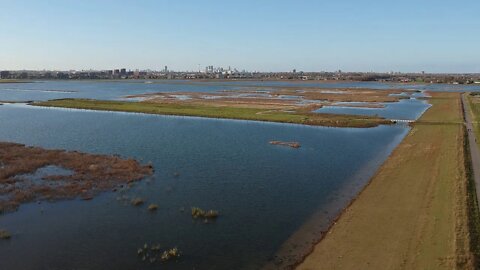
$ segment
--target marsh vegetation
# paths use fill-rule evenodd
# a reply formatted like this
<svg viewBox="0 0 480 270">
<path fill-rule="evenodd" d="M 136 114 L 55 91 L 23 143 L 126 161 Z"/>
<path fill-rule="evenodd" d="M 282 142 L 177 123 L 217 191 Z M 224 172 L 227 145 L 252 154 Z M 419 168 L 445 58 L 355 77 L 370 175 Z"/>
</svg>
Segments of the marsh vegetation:
<svg viewBox="0 0 480 270">
<path fill-rule="evenodd" d="M 165 262 L 174 260 L 179 258 L 181 254 L 177 247 L 162 250 L 160 244 L 153 244 L 149 246 L 146 242 L 143 246 L 137 249 L 137 254 L 142 261 L 147 261 L 151 263 L 160 262 Z"/>
<path fill-rule="evenodd" d="M 97 192 L 110 190 L 118 186 L 139 180 L 153 173 L 153 167 L 149 165 L 142 165 L 132 159 L 125 159 L 115 156 L 97 155 L 82 153 L 74 151 L 49 150 L 38 147 L 30 147 L 20 144 L 0 142 L 0 163 L 1 167 L 0 174 L 0 212 L 16 210 L 20 204 L 38 200 L 54 200 L 81 197 L 85 199 L 91 199 Z M 37 171 L 52 165 L 56 166 L 57 170 L 39 177 L 33 177 Z M 66 174 L 60 169 L 64 169 L 70 172 Z"/>
<path fill-rule="evenodd" d="M 215 219 L 219 216 L 219 212 L 215 210 L 210 210 L 206 211 L 200 208 L 196 207 L 192 207 L 191 210 L 191 214 L 194 219 L 202 219 L 202 218 L 207 220 L 210 219 Z"/>
<path fill-rule="evenodd" d="M 5 239 L 3 240 L 9 239 L 11 238 L 11 234 L 8 231 L 0 229 L 0 239 Z"/>
<path fill-rule="evenodd" d="M 154 204 L 150 204 L 148 207 L 148 210 L 154 212 L 152 211 L 156 211 L 158 209 L 158 205 Z"/>
</svg>

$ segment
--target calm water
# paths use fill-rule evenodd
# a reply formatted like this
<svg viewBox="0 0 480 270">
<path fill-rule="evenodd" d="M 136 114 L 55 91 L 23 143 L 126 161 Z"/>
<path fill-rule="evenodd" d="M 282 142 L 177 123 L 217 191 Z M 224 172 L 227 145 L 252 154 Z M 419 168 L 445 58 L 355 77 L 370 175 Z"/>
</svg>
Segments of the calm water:
<svg viewBox="0 0 480 270">
<path fill-rule="evenodd" d="M 261 86 L 265 87 L 272 86 L 282 86 L 301 87 L 303 86 L 325 88 L 368 88 L 381 90 L 388 89 L 406 89 L 419 90 L 438 91 L 461 92 L 480 91 L 480 85 L 464 85 L 442 84 L 421 84 L 399 83 L 366 82 L 322 82 L 308 81 L 300 82 L 278 81 L 230 81 L 226 82 L 210 82 L 213 84 L 222 84 L 242 86 Z"/>
<path fill-rule="evenodd" d="M 339 106 L 325 106 L 315 111 L 319 113 L 346 114 L 361 115 L 378 116 L 390 119 L 410 120 L 414 120 L 420 117 L 430 106 L 427 101 L 414 98 L 409 99 L 403 99 L 398 102 L 390 103 L 380 103 L 385 107 L 381 108 L 351 107 L 345 106 L 341 106 L 341 102 Z"/>
<path fill-rule="evenodd" d="M 401 84 L 396 84 L 372 82 L 343 82 L 333 83 L 311 82 L 290 82 L 282 81 L 278 82 L 266 81 L 232 81 L 224 82 L 170 81 L 163 80 L 157 81 L 130 80 L 126 81 L 50 81 L 27 83 L 0 83 L 0 101 L 19 101 L 42 100 L 65 98 L 117 99 L 124 96 L 130 95 L 159 92 L 177 92 L 181 91 L 198 92 L 212 92 L 222 90 L 234 90 L 243 89 L 246 87 L 264 87 L 267 89 L 271 86 L 284 86 L 332 88 L 369 88 L 382 90 L 383 89 L 407 89 L 437 91 L 480 91 L 480 85 L 452 85 L 430 84 L 423 85 Z"/>
<path fill-rule="evenodd" d="M 168 83 L 168 81 L 163 81 L 166 83 L 146 83 L 143 81 L 125 81 L 121 82 L 109 81 L 102 82 L 96 81 L 46 81 L 44 82 L 22 83 L 4 83 L 0 84 L 0 100 L 9 101 L 18 101 L 45 100 L 63 98 L 87 98 L 107 100 L 120 98 L 127 95 L 131 95 L 160 92 L 181 92 L 185 91 L 192 92 L 211 92 L 226 89 L 224 86 L 207 84 L 203 85 L 193 84 Z M 239 86 L 226 87 L 231 90 L 239 89 Z"/>
<path fill-rule="evenodd" d="M 48 203 L 22 205 L 19 211 L 0 216 L 0 227 L 9 230 L 14 235 L 10 241 L 0 241 L 0 269 L 219 269 L 258 269 L 273 256 L 283 242 L 313 214 L 319 211 L 326 213 L 326 218 L 331 219 L 368 180 L 382 162 L 408 131 L 407 127 L 399 125 L 362 129 L 311 127 L 295 125 L 120 113 L 38 108 L 17 104 L 0 106 L 0 141 L 9 141 L 50 148 L 58 148 L 105 154 L 118 154 L 145 162 L 151 161 L 156 169 L 154 176 L 138 184 L 125 194 L 130 197 L 142 197 L 149 203 L 159 204 L 159 211 L 150 214 L 145 207 L 134 207 L 117 199 L 119 194 L 112 192 L 105 193 L 91 201 L 78 200 Z M 177 246 L 183 254 L 179 262 L 151 265 L 140 260 L 135 251 L 145 243 L 159 243 L 165 248 Z M 189 211 L 191 206 L 220 210 L 221 217 L 211 225 L 192 221 Z M 299 149 L 269 145 L 270 140 L 299 141 L 303 146 Z M 127 90 L 117 90 L 123 94 L 131 91 L 135 86 L 128 85 Z M 110 97 L 111 93 L 85 89 Z M 22 92 L 17 98 L 22 99 L 31 95 Z M 90 86 L 72 83 L 80 88 Z M 147 85 L 141 87 L 168 87 Z M 176 171 L 180 177 L 173 177 Z M 62 88 L 60 83 L 53 83 Z"/>
</svg>

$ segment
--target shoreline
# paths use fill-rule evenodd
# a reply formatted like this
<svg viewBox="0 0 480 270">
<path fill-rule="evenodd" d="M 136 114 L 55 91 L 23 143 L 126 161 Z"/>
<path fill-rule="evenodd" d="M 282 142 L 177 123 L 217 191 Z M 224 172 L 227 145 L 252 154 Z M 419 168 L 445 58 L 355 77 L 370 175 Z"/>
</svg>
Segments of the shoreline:
<svg viewBox="0 0 480 270">
<path fill-rule="evenodd" d="M 360 200 L 364 201 L 373 196 L 385 196 L 382 194 L 373 195 L 371 190 L 374 185 L 378 186 L 378 182 L 385 170 L 390 167 L 393 159 L 398 159 L 407 143 L 409 137 L 415 136 L 416 130 L 414 125 L 398 146 L 393 150 L 385 161 L 378 169 L 368 182 L 360 191 L 356 197 L 351 200 L 349 204 L 345 207 L 333 221 L 325 232 L 321 236 L 319 240 L 311 248 L 310 253 L 303 257 L 304 258 L 292 267 L 295 269 L 329 269 L 340 266 L 340 269 L 349 269 L 348 264 L 351 267 L 360 263 L 368 263 L 363 266 L 373 269 L 382 269 L 381 267 L 389 268 L 383 264 L 379 267 L 373 267 L 373 264 L 379 264 L 380 259 L 380 254 L 375 254 L 376 261 L 366 262 L 365 254 L 361 255 L 363 250 L 357 251 L 356 253 L 350 250 L 356 248 L 351 246 L 347 247 L 337 247 L 338 241 L 331 240 L 327 243 L 327 237 L 332 238 L 331 234 L 340 234 L 345 238 L 356 231 L 361 231 L 355 226 L 349 226 L 355 217 L 354 212 L 358 212 L 358 204 Z M 401 265 L 406 265 L 408 261 L 414 261 L 418 258 L 408 258 L 403 257 L 404 261 Z M 350 255 L 352 263 L 348 262 L 344 264 L 339 263 L 345 260 L 346 255 Z M 367 224 L 373 225 L 369 221 L 362 221 Z M 348 253 L 354 253 L 359 257 L 353 256 Z M 329 254 L 325 254 L 325 250 L 330 250 Z M 367 245 L 365 248 L 369 248 L 367 243 L 359 245 Z M 324 246 L 324 248 L 320 252 L 320 246 Z M 447 126 L 452 125 L 452 123 L 447 123 Z M 389 259 L 390 264 L 393 260 Z M 419 120 L 423 118 L 422 114 Z M 434 107 L 433 104 L 429 109 Z M 386 245 L 384 248 L 389 249 Z M 336 248 L 339 252 L 335 252 Z M 397 267 L 400 265 L 392 265 Z M 363 237 L 368 237 L 368 234 Z M 453 124 L 458 125 L 458 123 Z M 337 227 L 342 226 L 342 228 Z M 350 229 L 345 229 L 347 227 Z"/>
<path fill-rule="evenodd" d="M 340 204 L 343 206 L 337 205 L 336 214 L 328 217 L 330 221 L 325 222 L 323 213 L 316 212 L 312 214 L 310 218 L 283 243 L 278 252 L 275 253 L 274 257 L 284 259 L 284 258 L 291 259 L 292 257 L 296 258 L 294 263 L 286 265 L 286 267 L 278 268 L 278 264 L 272 261 L 266 263 L 262 270 L 285 269 L 294 269 L 302 263 L 313 251 L 316 245 L 320 243 L 337 222 L 348 210 L 369 186 L 380 171 L 382 167 L 391 157 L 407 136 L 409 136 L 411 129 L 409 129 L 402 137 L 400 141 L 396 145 L 377 167 L 374 173 L 370 175 L 363 185 L 356 187 L 352 185 L 350 187 L 346 187 L 347 191 L 345 193 L 351 194 L 351 199 L 343 202 L 335 202 L 330 205 Z M 298 246 L 297 242 L 312 243 L 302 247 L 302 251 L 293 252 L 286 246 Z M 416 121 L 420 119 L 432 106 L 429 102 L 430 105 L 418 116 Z M 356 175 L 368 174 L 368 172 L 358 172 L 357 174 L 351 177 L 357 177 Z M 367 164 L 366 167 L 371 166 L 371 164 Z M 367 168 L 363 168 L 362 170 L 367 170 Z M 314 236 L 313 241 L 311 236 Z"/>
<path fill-rule="evenodd" d="M 281 262 L 269 261 L 260 269 L 264 270 L 285 269 L 294 269 L 304 261 L 313 251 L 316 245 L 321 242 L 326 235 L 348 209 L 361 195 L 370 184 L 383 165 L 393 154 L 398 147 L 408 135 L 411 129 L 409 128 L 401 137 L 399 141 L 393 142 L 388 146 L 390 149 L 381 154 L 365 164 L 358 172 L 351 176 L 352 179 L 361 179 L 360 183 L 354 181 L 342 188 L 342 192 L 336 200 L 330 202 L 325 209 L 318 209 L 286 240 L 275 254 L 274 258 L 280 258 Z M 376 170 L 372 173 L 371 168 L 376 166 Z M 342 197 L 348 197 L 346 200 Z M 298 249 L 293 252 L 292 249 Z M 287 263 L 283 263 L 286 259 Z M 289 265 L 288 261 L 292 262 Z M 384 156 L 387 152 L 389 154 Z"/>
</svg>

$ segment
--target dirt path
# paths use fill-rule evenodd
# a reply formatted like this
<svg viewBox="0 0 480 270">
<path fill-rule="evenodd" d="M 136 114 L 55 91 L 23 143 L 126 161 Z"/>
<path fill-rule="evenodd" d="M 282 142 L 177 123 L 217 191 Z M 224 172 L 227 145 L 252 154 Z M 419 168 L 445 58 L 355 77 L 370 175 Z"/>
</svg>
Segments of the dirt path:
<svg viewBox="0 0 480 270">
<path fill-rule="evenodd" d="M 460 95 L 456 93 L 435 94 L 431 100 L 432 106 L 420 119 L 426 123 L 416 123 L 408 135 L 379 170 L 376 175 L 351 206 L 347 208 L 322 241 L 315 246 L 314 250 L 297 269 L 305 270 L 340 269 L 473 269 L 468 232 L 467 195 L 463 146 L 464 131 Z"/>
<path fill-rule="evenodd" d="M 480 153 L 477 145 L 476 138 L 474 132 L 474 128 L 471 114 L 468 112 L 471 112 L 470 105 L 465 96 L 467 94 L 463 94 L 462 97 L 463 108 L 464 108 L 465 123 L 467 130 L 469 143 L 472 162 L 472 167 L 476 188 L 477 201 L 480 202 Z"/>
</svg>

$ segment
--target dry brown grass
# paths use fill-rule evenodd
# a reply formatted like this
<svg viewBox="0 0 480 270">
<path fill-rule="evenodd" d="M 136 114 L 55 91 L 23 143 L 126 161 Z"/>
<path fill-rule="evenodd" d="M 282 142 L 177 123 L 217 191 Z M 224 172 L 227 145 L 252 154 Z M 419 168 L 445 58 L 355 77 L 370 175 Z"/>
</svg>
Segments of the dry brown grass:
<svg viewBox="0 0 480 270">
<path fill-rule="evenodd" d="M 119 185 L 139 180 L 153 173 L 153 167 L 149 165 L 143 166 L 136 161 L 131 159 L 126 160 L 115 156 L 95 155 L 77 152 L 69 152 L 61 150 L 48 150 L 37 147 L 30 147 L 20 144 L 0 142 L 0 163 L 1 167 L 0 174 L 0 195 L 7 198 L 0 201 L 0 212 L 16 210 L 21 203 L 37 200 L 51 200 L 80 197 L 88 200 L 99 191 L 109 190 Z M 49 175 L 42 178 L 40 183 L 31 184 L 26 177 L 21 176 L 25 174 L 33 174 L 36 170 L 49 165 L 53 165 L 73 171 L 73 175 Z"/>
</svg>

